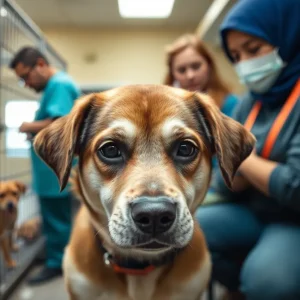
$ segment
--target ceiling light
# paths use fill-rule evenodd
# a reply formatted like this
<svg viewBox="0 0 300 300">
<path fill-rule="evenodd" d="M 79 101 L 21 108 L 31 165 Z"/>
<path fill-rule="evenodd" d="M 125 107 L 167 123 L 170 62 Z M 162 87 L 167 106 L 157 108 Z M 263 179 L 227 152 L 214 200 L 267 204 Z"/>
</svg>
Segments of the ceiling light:
<svg viewBox="0 0 300 300">
<path fill-rule="evenodd" d="M 119 10 L 120 15 L 124 18 L 168 18 L 173 10 L 174 0 L 118 0 Z"/>
<path fill-rule="evenodd" d="M 6 17 L 7 15 L 7 10 L 6 9 L 2 7 L 0 10 L 0 16 L 2 17 Z"/>
</svg>

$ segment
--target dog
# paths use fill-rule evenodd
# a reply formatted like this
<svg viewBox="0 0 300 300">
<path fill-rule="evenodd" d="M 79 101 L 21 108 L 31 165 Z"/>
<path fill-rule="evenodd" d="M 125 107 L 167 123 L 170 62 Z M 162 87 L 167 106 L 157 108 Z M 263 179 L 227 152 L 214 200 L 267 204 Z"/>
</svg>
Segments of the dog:
<svg viewBox="0 0 300 300">
<path fill-rule="evenodd" d="M 240 164 L 252 151 L 256 139 L 242 125 L 222 114 L 209 96 L 160 85 L 134 85 L 120 87 L 102 93 L 87 95 L 77 101 L 70 114 L 55 121 L 38 134 L 34 142 L 35 151 L 57 175 L 62 190 L 67 185 L 70 174 L 73 157 L 78 155 L 78 163 L 72 183 L 83 204 L 76 218 L 71 239 L 65 251 L 63 266 L 65 280 L 70 300 L 122 300 L 198 300 L 210 280 L 211 263 L 204 236 L 192 215 L 202 201 L 210 184 L 212 155 L 216 154 L 225 181 L 230 188 L 234 175 Z"/>
<path fill-rule="evenodd" d="M 11 251 L 15 251 L 19 248 L 14 244 L 13 237 L 13 233 L 18 214 L 18 202 L 21 195 L 25 193 L 27 187 L 22 182 L 16 181 L 10 180 L 12 181 L 1 181 L 0 184 L 0 245 L 2 250 L 3 256 L 5 263 L 8 268 L 13 268 L 16 266 L 16 262 L 12 259 L 11 255 Z"/>
<path fill-rule="evenodd" d="M 41 229 L 41 218 L 40 216 L 36 216 L 27 220 L 23 223 L 21 224 L 17 230 L 17 236 L 29 242 L 32 241 L 39 236 Z"/>
</svg>

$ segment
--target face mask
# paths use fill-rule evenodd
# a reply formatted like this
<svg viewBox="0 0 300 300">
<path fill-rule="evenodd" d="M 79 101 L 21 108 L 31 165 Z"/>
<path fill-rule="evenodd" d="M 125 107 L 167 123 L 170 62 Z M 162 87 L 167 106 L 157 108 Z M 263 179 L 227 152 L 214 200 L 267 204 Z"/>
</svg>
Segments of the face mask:
<svg viewBox="0 0 300 300">
<path fill-rule="evenodd" d="M 242 83 L 246 84 L 249 89 L 253 92 L 259 94 L 263 94 L 267 92 L 273 85 L 279 76 L 281 72 L 285 65 L 278 53 L 277 49 L 268 54 L 260 57 L 251 59 L 238 63 L 234 66 L 237 73 Z"/>
</svg>

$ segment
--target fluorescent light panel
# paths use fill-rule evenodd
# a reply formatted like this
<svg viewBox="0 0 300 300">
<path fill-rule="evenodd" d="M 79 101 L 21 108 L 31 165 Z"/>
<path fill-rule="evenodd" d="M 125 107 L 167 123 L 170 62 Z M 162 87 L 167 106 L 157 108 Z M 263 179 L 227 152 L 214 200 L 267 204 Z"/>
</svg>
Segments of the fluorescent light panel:
<svg viewBox="0 0 300 300">
<path fill-rule="evenodd" d="M 118 0 L 119 10 L 120 15 L 124 18 L 168 18 L 173 10 L 174 0 Z"/>
</svg>

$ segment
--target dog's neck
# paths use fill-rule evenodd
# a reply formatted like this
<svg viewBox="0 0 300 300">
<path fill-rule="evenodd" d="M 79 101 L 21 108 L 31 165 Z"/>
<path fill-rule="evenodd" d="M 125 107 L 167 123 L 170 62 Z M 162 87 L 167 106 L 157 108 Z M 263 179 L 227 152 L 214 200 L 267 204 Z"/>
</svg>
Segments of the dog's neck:
<svg viewBox="0 0 300 300">
<path fill-rule="evenodd" d="M 96 244 L 98 248 L 100 253 L 103 257 L 104 262 L 107 267 L 111 267 L 116 273 L 120 273 L 130 275 L 146 275 L 153 271 L 155 268 L 166 265 L 170 263 L 175 259 L 177 254 L 184 249 L 179 249 L 173 250 L 163 255 L 158 258 L 148 259 L 139 259 L 131 257 L 123 256 L 120 254 L 114 254 L 105 248 L 103 241 L 100 236 L 97 230 L 93 227 Z"/>
</svg>

